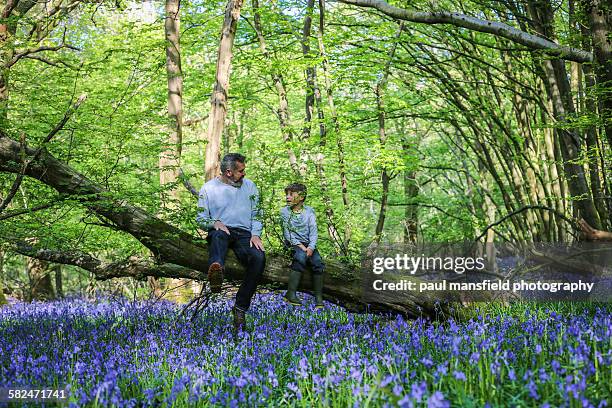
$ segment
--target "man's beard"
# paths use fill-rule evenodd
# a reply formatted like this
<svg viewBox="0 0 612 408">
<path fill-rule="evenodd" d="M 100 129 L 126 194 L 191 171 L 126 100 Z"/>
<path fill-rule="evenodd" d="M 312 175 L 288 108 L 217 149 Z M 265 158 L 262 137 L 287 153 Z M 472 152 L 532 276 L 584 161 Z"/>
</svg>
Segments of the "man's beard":
<svg viewBox="0 0 612 408">
<path fill-rule="evenodd" d="M 245 177 L 241 177 L 238 181 L 233 181 L 232 179 L 228 179 L 230 185 L 234 187 L 241 187 L 243 183 L 243 178 Z"/>
</svg>

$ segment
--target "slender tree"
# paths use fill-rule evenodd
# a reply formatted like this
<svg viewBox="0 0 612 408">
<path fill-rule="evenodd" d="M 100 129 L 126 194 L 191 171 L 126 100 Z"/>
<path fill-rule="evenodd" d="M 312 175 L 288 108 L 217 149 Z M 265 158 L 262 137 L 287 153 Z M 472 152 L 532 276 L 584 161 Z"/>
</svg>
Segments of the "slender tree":
<svg viewBox="0 0 612 408">
<path fill-rule="evenodd" d="M 220 160 L 221 138 L 227 111 L 232 54 L 232 51 L 243 0 L 228 0 L 225 11 L 224 19 L 221 31 L 221 36 L 217 56 L 217 60 L 215 82 L 211 99 L 211 109 L 209 114 L 205 163 L 205 179 L 209 180 L 215 177 L 219 172 Z"/>
</svg>

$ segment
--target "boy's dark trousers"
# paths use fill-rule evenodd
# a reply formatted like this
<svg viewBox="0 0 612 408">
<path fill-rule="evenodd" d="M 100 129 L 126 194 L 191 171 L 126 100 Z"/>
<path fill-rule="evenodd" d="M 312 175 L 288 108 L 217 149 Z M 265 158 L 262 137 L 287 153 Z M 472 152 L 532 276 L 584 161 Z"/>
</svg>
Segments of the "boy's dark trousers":
<svg viewBox="0 0 612 408">
<path fill-rule="evenodd" d="M 265 253 L 250 244 L 251 235 L 250 231 L 239 228 L 234 228 L 228 227 L 230 235 L 223 231 L 219 230 L 210 230 L 207 237 L 209 253 L 209 268 L 212 263 L 217 262 L 224 265 L 228 248 L 232 248 L 240 263 L 247 269 L 244 278 L 236 295 L 235 307 L 245 312 L 249 309 L 252 298 L 255 293 L 259 279 L 263 273 L 265 266 Z"/>
<path fill-rule="evenodd" d="M 322 274 L 324 270 L 324 264 L 320 255 L 317 248 L 314 249 L 312 256 L 308 257 L 305 250 L 304 251 L 297 246 L 292 246 L 292 262 L 290 268 L 302 273 L 305 271 L 307 266 L 311 266 L 313 274 Z M 303 243 L 304 247 L 308 247 L 308 243 Z"/>
</svg>

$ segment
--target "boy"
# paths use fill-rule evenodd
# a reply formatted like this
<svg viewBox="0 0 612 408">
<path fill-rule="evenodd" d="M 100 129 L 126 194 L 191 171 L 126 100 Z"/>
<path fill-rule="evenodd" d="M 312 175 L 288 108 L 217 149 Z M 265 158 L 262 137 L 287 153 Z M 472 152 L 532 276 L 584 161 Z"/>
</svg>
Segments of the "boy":
<svg viewBox="0 0 612 408">
<path fill-rule="evenodd" d="M 289 279 L 288 289 L 284 297 L 285 301 L 296 306 L 302 305 L 301 299 L 296 296 L 296 291 L 298 287 L 302 273 L 308 264 L 312 267 L 313 289 L 316 301 L 315 308 L 323 308 L 323 301 L 322 294 L 324 265 L 316 246 L 318 236 L 315 213 L 311 207 L 303 205 L 307 195 L 306 185 L 294 182 L 285 188 L 287 206 L 281 209 L 280 213 L 282 220 L 283 233 L 286 245 L 291 248 L 293 257 Z"/>
</svg>

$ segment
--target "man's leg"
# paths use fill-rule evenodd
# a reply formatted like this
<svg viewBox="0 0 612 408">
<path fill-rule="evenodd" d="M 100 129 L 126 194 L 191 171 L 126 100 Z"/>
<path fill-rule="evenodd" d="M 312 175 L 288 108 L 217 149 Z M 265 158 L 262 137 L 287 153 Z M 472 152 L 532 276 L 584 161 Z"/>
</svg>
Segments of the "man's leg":
<svg viewBox="0 0 612 408">
<path fill-rule="evenodd" d="M 311 257 L 309 257 L 309 262 L 312 267 L 312 273 L 313 290 L 315 297 L 315 308 L 323 308 L 323 298 L 322 294 L 323 286 L 323 280 L 324 264 L 320 255 L 317 249 L 315 249 Z"/>
<path fill-rule="evenodd" d="M 289 303 L 296 306 L 302 305 L 301 300 L 296 294 L 297 288 L 298 288 L 302 273 L 305 271 L 307 259 L 306 252 L 297 247 L 293 247 L 292 251 L 293 253 L 293 259 L 290 268 L 287 291 L 284 296 L 284 300 Z"/>
<path fill-rule="evenodd" d="M 236 295 L 235 307 L 245 313 L 250 307 L 252 297 L 255 293 L 259 279 L 263 273 L 265 266 L 265 253 L 257 248 L 250 246 L 251 233 L 242 231 L 237 234 L 236 240 L 233 245 L 233 250 L 241 264 L 246 268 L 245 276 L 241 285 Z M 235 235 L 233 229 L 231 234 Z"/>
<path fill-rule="evenodd" d="M 208 273 L 208 278 L 211 291 L 216 293 L 220 292 L 223 280 L 223 268 L 228 248 L 230 236 L 222 230 L 213 230 L 209 231 L 207 238 L 209 254 Z"/>
</svg>

